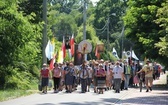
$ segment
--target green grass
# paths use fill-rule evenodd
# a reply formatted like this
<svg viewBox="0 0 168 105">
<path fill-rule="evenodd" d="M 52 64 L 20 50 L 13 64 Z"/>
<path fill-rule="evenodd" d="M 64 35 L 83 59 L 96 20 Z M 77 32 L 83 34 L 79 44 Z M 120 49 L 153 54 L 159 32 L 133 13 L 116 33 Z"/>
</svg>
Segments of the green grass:
<svg viewBox="0 0 168 105">
<path fill-rule="evenodd" d="M 3 101 L 16 98 L 19 97 L 29 95 L 36 92 L 36 91 L 20 90 L 0 90 L 0 101 Z"/>
<path fill-rule="evenodd" d="M 20 89 L 16 90 L 18 89 L 12 90 L 13 89 L 0 90 L 0 102 L 3 101 L 4 101 L 16 98 L 23 96 L 25 96 L 35 93 L 39 92 L 38 91 L 37 84 L 34 84 L 34 86 L 33 84 L 29 90 L 18 90 Z"/>
</svg>

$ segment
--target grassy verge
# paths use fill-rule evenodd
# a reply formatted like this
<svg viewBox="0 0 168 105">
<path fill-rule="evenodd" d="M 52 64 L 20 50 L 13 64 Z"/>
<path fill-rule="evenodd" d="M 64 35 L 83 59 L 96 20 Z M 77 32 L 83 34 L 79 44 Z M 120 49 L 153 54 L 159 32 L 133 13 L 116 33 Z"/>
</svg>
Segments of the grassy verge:
<svg viewBox="0 0 168 105">
<path fill-rule="evenodd" d="M 26 96 L 31 94 L 36 93 L 38 92 L 37 88 L 37 84 L 35 84 L 31 86 L 31 89 L 27 90 L 18 90 L 20 89 L 16 90 L 18 89 L 12 90 L 13 89 L 0 90 L 0 102 L 3 101 L 4 101 L 16 98 L 23 96 Z"/>
<path fill-rule="evenodd" d="M 36 92 L 37 91 L 33 91 L 21 90 L 1 90 L 0 93 L 0 101 L 3 101 L 16 98 L 19 97 L 29 95 Z"/>
</svg>

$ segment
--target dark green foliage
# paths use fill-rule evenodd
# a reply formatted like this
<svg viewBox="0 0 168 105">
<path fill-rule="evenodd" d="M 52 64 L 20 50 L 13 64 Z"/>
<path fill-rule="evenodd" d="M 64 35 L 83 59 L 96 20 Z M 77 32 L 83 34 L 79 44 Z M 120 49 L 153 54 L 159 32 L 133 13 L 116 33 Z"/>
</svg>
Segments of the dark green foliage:
<svg viewBox="0 0 168 105">
<path fill-rule="evenodd" d="M 159 54 L 159 49 L 154 45 L 160 41 L 160 37 L 164 37 L 165 35 L 159 30 L 163 30 L 161 26 L 160 28 L 160 24 L 158 24 L 154 21 L 158 19 L 157 14 L 157 13 L 160 7 L 161 9 L 161 4 L 165 2 L 165 0 L 141 0 L 139 1 L 129 0 L 128 5 L 129 8 L 128 9 L 125 16 L 124 17 L 124 22 L 126 27 L 126 31 L 125 31 L 127 38 L 130 38 L 132 42 L 133 41 L 134 41 L 135 47 L 142 55 L 148 57 L 146 58 L 157 60 L 161 58 L 163 58 L 163 56 Z"/>
<path fill-rule="evenodd" d="M 26 15 L 24 16 L 29 15 L 33 13 L 37 16 L 32 20 L 30 20 L 34 23 L 40 23 L 38 22 L 42 21 L 42 10 L 43 10 L 42 6 L 43 0 L 23 0 L 23 1 L 19 3 L 19 7 L 18 10 L 23 12 L 23 15 Z"/>
<path fill-rule="evenodd" d="M 4 75 L 0 75 L 1 81 L 0 89 L 1 88 L 13 88 L 26 89 L 30 87 L 31 81 L 32 80 L 36 78 L 37 78 L 37 69 L 33 69 L 38 66 L 39 66 L 41 57 L 39 56 L 38 56 L 40 52 L 40 48 L 41 40 L 40 42 L 41 32 L 40 34 L 41 28 L 41 24 L 35 24 L 30 20 L 34 20 L 34 15 L 32 14 L 23 14 L 22 12 L 18 11 L 18 4 L 16 0 L 8 0 L 6 1 L 1 1 L 0 4 L 1 11 L 0 12 L 0 41 L 0 57 L 1 55 L 0 63 L 1 67 L 0 68 L 0 72 Z"/>
</svg>

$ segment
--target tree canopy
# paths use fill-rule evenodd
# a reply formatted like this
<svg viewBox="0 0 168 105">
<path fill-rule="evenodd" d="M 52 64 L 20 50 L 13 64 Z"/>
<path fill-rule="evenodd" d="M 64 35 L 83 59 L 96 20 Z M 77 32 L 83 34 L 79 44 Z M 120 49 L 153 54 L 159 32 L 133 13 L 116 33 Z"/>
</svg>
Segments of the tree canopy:
<svg viewBox="0 0 168 105">
<path fill-rule="evenodd" d="M 123 17 L 125 26 L 126 28 L 125 33 L 127 37 L 128 38 L 134 42 L 135 47 L 139 53 L 143 54 L 143 57 L 148 57 L 148 58 L 157 60 L 158 59 L 163 58 L 163 56 L 159 54 L 159 49 L 154 45 L 160 41 L 160 38 L 165 36 L 165 33 L 162 31 L 163 29 L 160 25 L 156 23 L 156 20 L 158 20 L 157 13 L 159 10 L 159 8 L 162 8 L 162 3 L 166 2 L 165 1 L 165 0 L 142 1 L 143 0 L 139 1 L 129 0 L 128 4 L 128 8 L 126 12 L 126 15 Z"/>
</svg>

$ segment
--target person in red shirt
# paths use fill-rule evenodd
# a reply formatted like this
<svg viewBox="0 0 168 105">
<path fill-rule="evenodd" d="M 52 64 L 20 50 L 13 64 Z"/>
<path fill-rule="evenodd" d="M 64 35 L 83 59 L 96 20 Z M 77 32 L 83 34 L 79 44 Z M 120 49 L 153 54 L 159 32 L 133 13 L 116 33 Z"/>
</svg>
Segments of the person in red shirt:
<svg viewBox="0 0 168 105">
<path fill-rule="evenodd" d="M 45 93 L 46 95 L 47 91 L 47 88 L 49 80 L 50 75 L 49 70 L 47 67 L 48 66 L 44 63 L 42 68 L 40 72 L 40 78 L 42 82 L 41 83 L 42 89 L 42 93 Z"/>
</svg>

